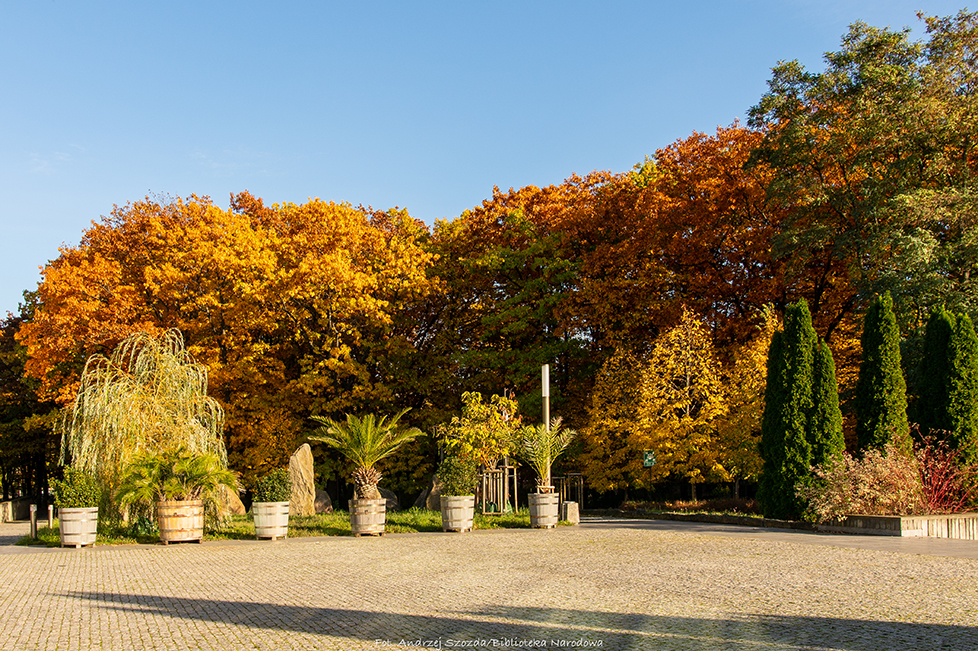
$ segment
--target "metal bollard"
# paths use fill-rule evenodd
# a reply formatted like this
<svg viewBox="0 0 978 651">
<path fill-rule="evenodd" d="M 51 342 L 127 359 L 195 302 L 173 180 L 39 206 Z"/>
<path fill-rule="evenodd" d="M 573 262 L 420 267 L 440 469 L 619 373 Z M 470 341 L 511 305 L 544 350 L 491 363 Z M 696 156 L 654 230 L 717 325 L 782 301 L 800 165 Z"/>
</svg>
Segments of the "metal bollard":
<svg viewBox="0 0 978 651">
<path fill-rule="evenodd" d="M 37 504 L 30 504 L 30 515 L 31 535 L 32 539 L 37 539 Z"/>
<path fill-rule="evenodd" d="M 54 517 L 53 513 L 54 509 L 53 505 L 48 504 L 48 528 L 53 528 L 54 524 L 53 523 Z"/>
</svg>

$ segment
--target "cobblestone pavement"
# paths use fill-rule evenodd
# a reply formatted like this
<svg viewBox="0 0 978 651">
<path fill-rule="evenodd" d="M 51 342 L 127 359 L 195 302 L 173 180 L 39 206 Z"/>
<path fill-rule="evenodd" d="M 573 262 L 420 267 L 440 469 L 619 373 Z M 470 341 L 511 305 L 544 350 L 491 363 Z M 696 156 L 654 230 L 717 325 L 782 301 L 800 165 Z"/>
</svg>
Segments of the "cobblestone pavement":
<svg viewBox="0 0 978 651">
<path fill-rule="evenodd" d="M 845 538 L 735 528 L 737 532 L 652 521 L 597 521 L 553 530 L 501 530 L 454 534 L 389 535 L 382 538 L 326 538 L 57 550 L 3 549 L 0 558 L 0 648 L 5 650 L 160 649 L 172 650 L 401 649 L 426 645 L 434 648 L 773 649 L 978 649 L 978 560 L 966 556 L 970 543 L 931 546 L 927 554 L 908 544 L 893 551 L 843 546 Z"/>
</svg>

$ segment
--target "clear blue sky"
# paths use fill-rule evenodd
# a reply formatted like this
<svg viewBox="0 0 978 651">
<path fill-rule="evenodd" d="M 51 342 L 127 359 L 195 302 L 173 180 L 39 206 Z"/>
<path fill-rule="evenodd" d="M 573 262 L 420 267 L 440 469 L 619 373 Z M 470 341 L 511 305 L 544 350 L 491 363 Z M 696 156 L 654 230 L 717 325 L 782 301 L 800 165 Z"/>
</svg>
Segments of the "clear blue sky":
<svg viewBox="0 0 978 651">
<path fill-rule="evenodd" d="M 836 49 L 849 24 L 859 19 L 876 26 L 911 27 L 922 36 L 915 12 L 952 15 L 965 5 L 939 0 L 803 0 L 646 2 L 464 2 L 94 2 L 0 0 L 0 314 L 16 310 L 23 291 L 39 282 L 38 267 L 57 256 L 59 245 L 76 245 L 85 229 L 114 207 L 153 194 L 208 195 L 225 208 L 231 193 L 248 190 L 270 203 L 303 202 L 311 197 L 383 208 L 399 206 L 429 223 L 454 218 L 491 195 L 493 189 L 558 183 L 573 173 L 627 170 L 654 151 L 696 131 L 711 132 L 744 116 L 765 90 L 771 67 L 781 60 L 800 59 L 809 69 L 822 70 L 822 52 Z"/>
</svg>

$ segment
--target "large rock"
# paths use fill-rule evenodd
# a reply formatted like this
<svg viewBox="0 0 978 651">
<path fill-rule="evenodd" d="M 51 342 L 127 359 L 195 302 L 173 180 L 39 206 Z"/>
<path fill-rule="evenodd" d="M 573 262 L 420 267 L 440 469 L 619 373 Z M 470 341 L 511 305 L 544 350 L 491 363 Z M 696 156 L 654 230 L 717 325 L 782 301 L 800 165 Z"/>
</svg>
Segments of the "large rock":
<svg viewBox="0 0 978 651">
<path fill-rule="evenodd" d="M 290 515 L 305 516 L 315 515 L 316 489 L 314 483 L 314 467 L 310 444 L 303 444 L 292 456 L 289 463 L 289 472 L 292 488 L 292 492 L 290 504 Z"/>
<path fill-rule="evenodd" d="M 386 500 L 386 510 L 389 512 L 399 510 L 399 502 L 396 494 L 389 490 L 384 488 L 378 488 L 382 498 Z"/>
<path fill-rule="evenodd" d="M 440 511 L 440 496 L 442 488 L 440 481 L 436 475 L 432 481 L 432 485 L 429 490 L 426 501 L 426 508 L 431 510 Z"/>
<path fill-rule="evenodd" d="M 314 507 L 316 514 L 329 514 L 333 513 L 333 507 L 328 493 L 324 490 L 316 489 L 316 495 Z"/>
<path fill-rule="evenodd" d="M 245 515 L 247 511 L 237 492 L 230 489 L 222 485 L 219 488 L 216 494 L 216 500 L 219 505 L 219 513 L 222 515 Z"/>
</svg>

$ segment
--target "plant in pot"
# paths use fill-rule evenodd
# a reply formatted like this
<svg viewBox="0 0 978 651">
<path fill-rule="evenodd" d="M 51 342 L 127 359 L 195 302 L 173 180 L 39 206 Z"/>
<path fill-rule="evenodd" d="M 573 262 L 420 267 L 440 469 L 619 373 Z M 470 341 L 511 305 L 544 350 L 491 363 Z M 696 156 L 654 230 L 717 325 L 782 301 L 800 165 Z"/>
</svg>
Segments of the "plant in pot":
<svg viewBox="0 0 978 651">
<path fill-rule="evenodd" d="M 444 531 L 469 531 L 473 529 L 475 503 L 475 492 L 477 480 L 477 468 L 475 462 L 471 459 L 450 454 L 446 456 L 439 466 L 437 473 L 441 485 L 440 506 Z"/>
<path fill-rule="evenodd" d="M 226 452 L 223 441 L 224 413 L 221 405 L 207 395 L 208 367 L 196 363 L 186 349 L 180 330 L 170 329 L 156 337 L 146 333 L 135 333 L 121 341 L 109 358 L 98 354 L 90 357 L 84 366 L 74 403 L 64 410 L 54 430 L 62 436 L 61 463 L 94 474 L 104 494 L 100 516 L 105 520 L 117 521 L 125 515 L 116 500 L 123 475 L 129 465 L 140 452 L 175 448 L 182 445 L 192 452 L 213 454 L 226 467 Z"/>
<path fill-rule="evenodd" d="M 389 420 L 386 416 L 378 418 L 372 413 L 359 418 L 348 414 L 345 423 L 316 416 L 312 418 L 321 424 L 317 434 L 310 436 L 310 440 L 322 442 L 336 449 L 356 466 L 352 474 L 354 486 L 354 498 L 349 502 L 352 532 L 355 537 L 365 534 L 383 534 L 386 514 L 386 501 L 379 492 L 378 485 L 382 475 L 374 466 L 381 460 L 391 455 L 403 444 L 422 434 L 417 428 L 398 429 L 397 422 L 409 409 L 404 409 Z"/>
<path fill-rule="evenodd" d="M 82 546 L 94 544 L 97 536 L 98 509 L 103 494 L 94 474 L 66 466 L 63 479 L 53 481 L 52 486 L 55 492 L 54 503 L 58 510 L 60 538 L 62 547 L 73 545 L 76 549 Z"/>
<path fill-rule="evenodd" d="M 500 512 L 506 508 L 511 497 L 515 500 L 515 473 L 512 494 L 509 489 L 509 455 L 520 426 L 519 405 L 514 399 L 505 395 L 492 395 L 488 403 L 484 401 L 481 393 L 465 391 L 462 395 L 462 415 L 453 416 L 450 422 L 441 425 L 438 429 L 439 437 L 447 456 L 456 456 L 467 459 L 472 459 L 477 471 L 481 468 L 493 473 L 493 478 L 483 484 L 481 493 L 482 511 L 487 512 L 487 495 L 497 500 Z M 496 470 L 501 457 L 506 469 L 501 472 Z"/>
<path fill-rule="evenodd" d="M 201 541 L 203 536 L 205 501 L 212 499 L 219 486 L 225 486 L 232 490 L 237 490 L 237 479 L 234 473 L 226 468 L 216 455 L 208 453 L 195 453 L 182 446 L 160 452 L 138 454 L 126 468 L 117 496 L 121 505 L 126 506 L 137 504 L 155 507 L 161 542 L 165 544 L 181 541 Z"/>
<path fill-rule="evenodd" d="M 289 516 L 289 507 L 292 490 L 291 479 L 287 470 L 283 469 L 276 469 L 261 478 L 256 482 L 253 493 L 254 499 L 252 506 L 256 537 L 260 539 L 267 538 L 273 540 L 287 537 Z"/>
<path fill-rule="evenodd" d="M 551 484 L 551 464 L 567 447 L 575 435 L 574 430 L 562 427 L 562 419 L 558 417 L 551 420 L 550 425 L 526 426 L 521 431 L 517 443 L 517 455 L 535 470 L 537 477 L 537 493 L 528 494 L 531 527 L 540 528 L 551 528 L 557 525 L 559 513 L 559 495 L 553 492 L 554 488 Z"/>
</svg>

